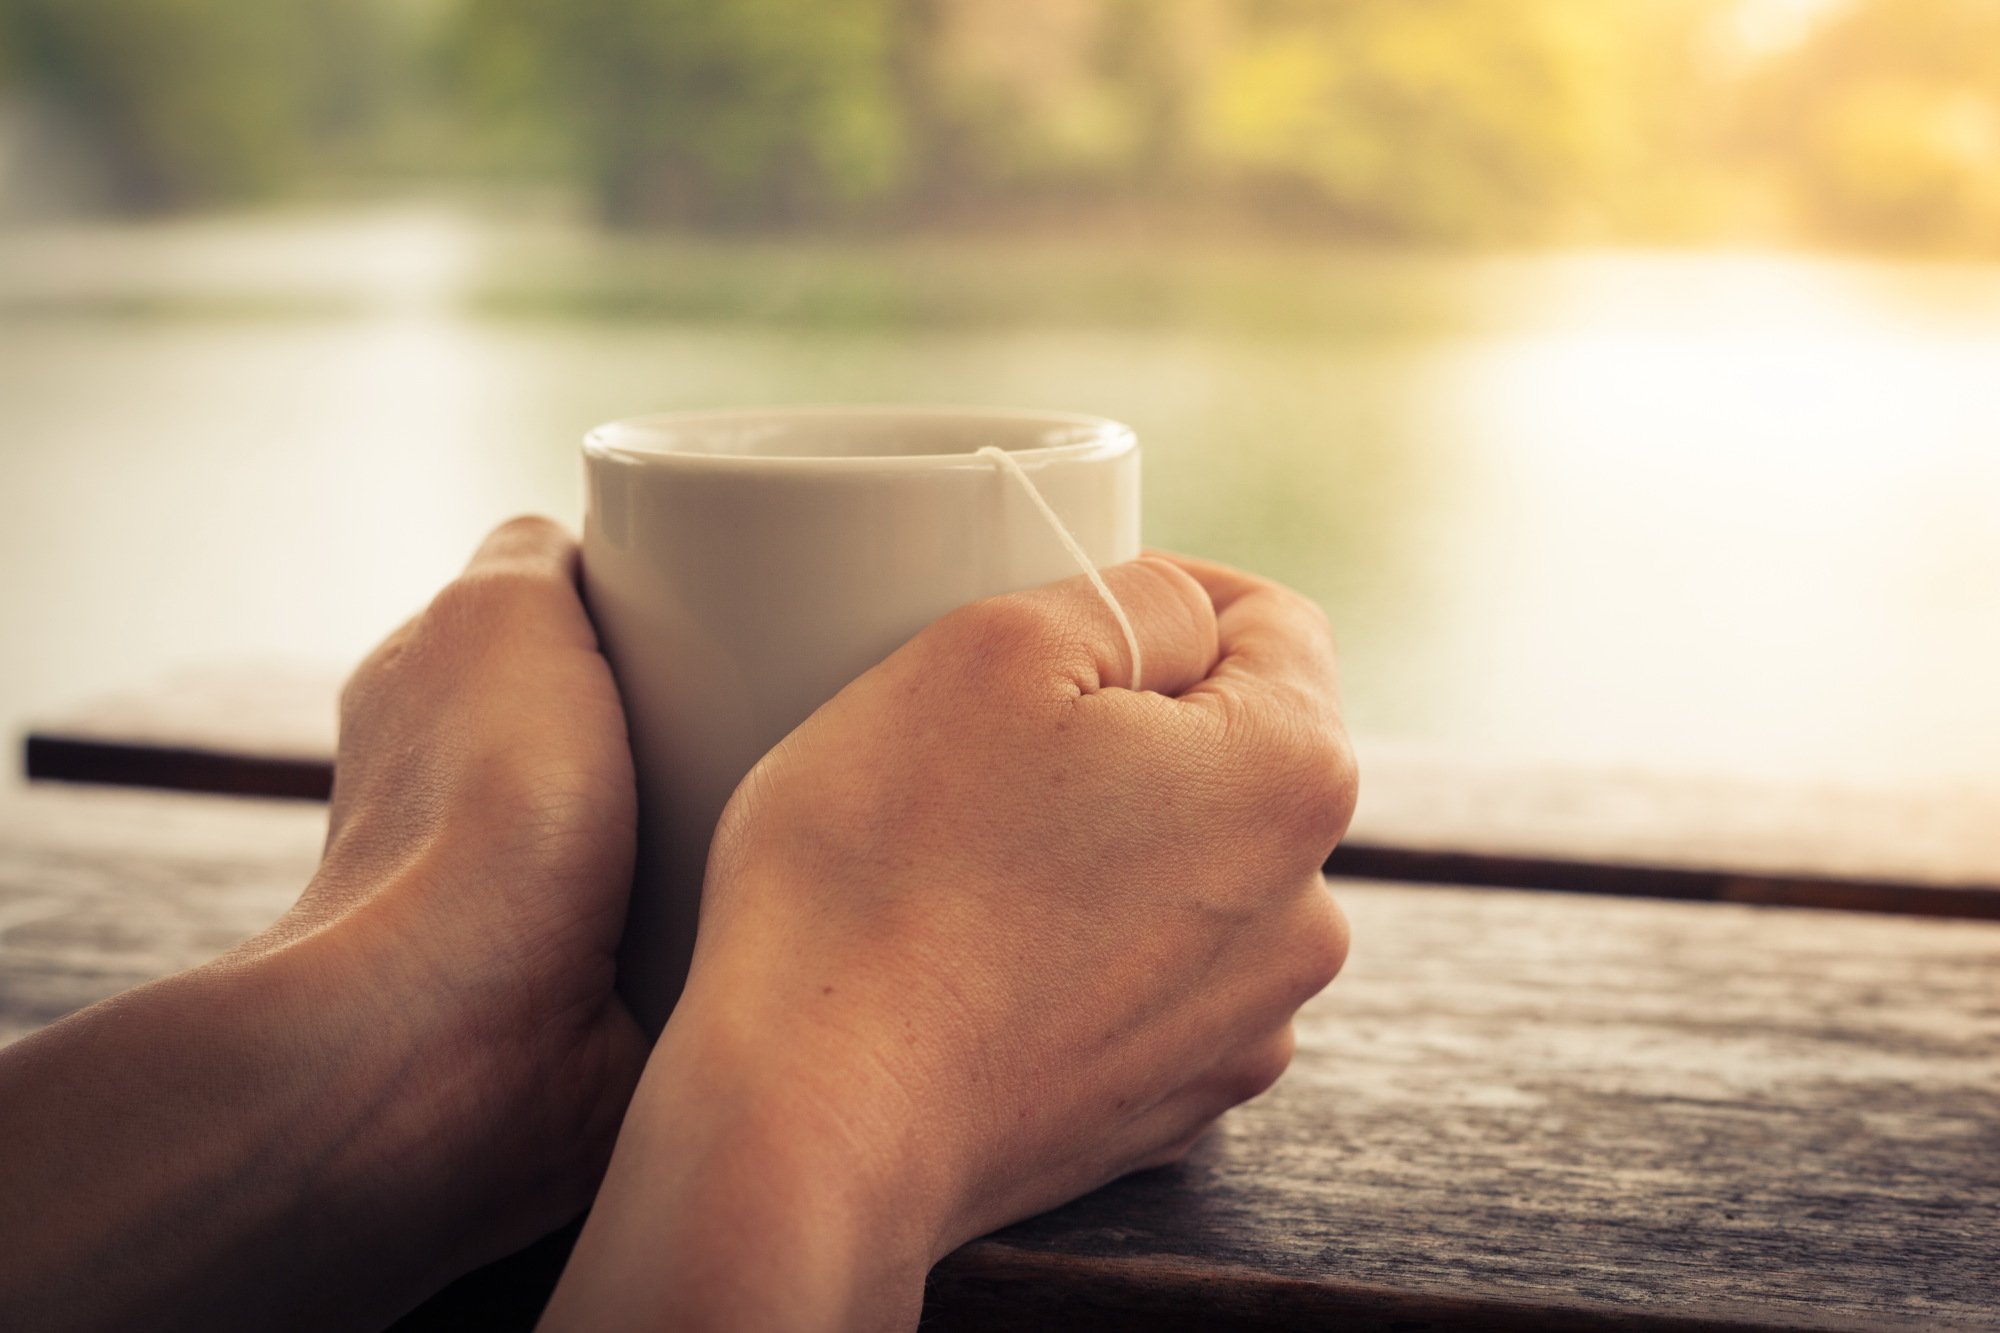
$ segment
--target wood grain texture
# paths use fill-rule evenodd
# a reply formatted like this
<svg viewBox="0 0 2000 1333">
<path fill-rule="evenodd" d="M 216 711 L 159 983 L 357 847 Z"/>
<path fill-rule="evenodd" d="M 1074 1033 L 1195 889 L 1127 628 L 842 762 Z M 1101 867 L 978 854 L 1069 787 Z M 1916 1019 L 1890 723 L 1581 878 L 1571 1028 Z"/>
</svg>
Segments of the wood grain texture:
<svg viewBox="0 0 2000 1333">
<path fill-rule="evenodd" d="M 1363 739 L 1363 792 L 1353 828 L 1327 867 L 1335 876 L 2000 920 L 2000 768 L 1991 787 L 1881 791 L 1501 759 Z M 268 665 L 189 674 L 125 696 L 101 700 L 34 728 L 24 757 L 28 775 L 75 782 L 292 797 L 323 796 L 330 787 L 338 672 Z"/>
<path fill-rule="evenodd" d="M 1357 940 L 1347 974 L 1303 1013 L 1295 1069 L 1272 1093 L 1228 1117 L 1184 1165 L 1130 1179 L 960 1251 L 934 1273 L 925 1328 L 1762 1329 L 2000 1328 L 2000 925 L 1356 883 L 1342 888 Z M 50 787 L 0 798 L 0 1034 L 17 1035 L 116 989 L 209 956 L 282 912 L 312 869 L 324 816 L 315 806 Z M 452 1311 L 481 1310 L 480 1327 L 528 1329 L 561 1249 L 559 1237 L 523 1259 L 471 1277 L 402 1327 L 461 1327 Z"/>
<path fill-rule="evenodd" d="M 1608 1326 L 1638 1313 L 1771 1327 L 2000 1327 L 2000 927 L 1759 909 L 1353 885 L 1343 889 L 1357 937 L 1349 972 L 1301 1016 L 1299 1060 L 1277 1090 L 1222 1125 L 1186 1166 L 1125 1181 L 989 1241 L 1050 1260 L 1044 1290 L 1094 1288 L 1087 1265 L 1140 1257 L 1186 1279 L 1189 1269 L 1308 1282 L 1316 1289 L 1296 1327 L 1550 1327 L 1520 1307 L 1558 1306 L 1580 1326 Z"/>
<path fill-rule="evenodd" d="M 316 867 L 326 814 L 319 805 L 55 787 L 0 791 L 0 1042 L 14 1039 L 73 1010 L 139 983 L 200 963 L 265 927 L 294 901 Z"/>
</svg>

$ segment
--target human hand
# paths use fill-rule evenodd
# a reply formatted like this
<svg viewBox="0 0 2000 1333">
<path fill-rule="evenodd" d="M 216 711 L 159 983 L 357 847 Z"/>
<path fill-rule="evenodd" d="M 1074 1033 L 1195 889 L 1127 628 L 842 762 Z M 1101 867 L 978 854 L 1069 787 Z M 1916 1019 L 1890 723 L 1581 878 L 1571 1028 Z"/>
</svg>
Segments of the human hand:
<svg viewBox="0 0 2000 1333">
<path fill-rule="evenodd" d="M 1150 692 L 1130 692 L 1122 637 L 1082 579 L 981 603 L 944 618 L 837 696 L 770 753 L 740 786 L 714 838 L 693 971 L 631 1111 L 602 1195 L 548 1316 L 550 1328 L 641 1326 L 671 1307 L 686 1327 L 829 1328 L 913 1323 L 927 1267 L 959 1243 L 1133 1170 L 1174 1160 L 1224 1110 L 1265 1090 L 1289 1061 L 1293 1011 L 1332 978 L 1346 956 L 1347 930 L 1319 872 L 1352 811 L 1356 781 L 1335 698 L 1333 652 L 1324 617 L 1304 599 L 1264 581 L 1203 562 L 1153 557 L 1104 571 L 1140 635 Z"/>
<path fill-rule="evenodd" d="M 493 534 L 465 574 L 360 667 L 346 692 L 329 837 L 322 865 L 299 901 L 274 927 L 221 958 L 94 1005 L 0 1052 L 0 1309 L 22 1329 L 378 1328 L 457 1275 L 554 1228 L 588 1203 L 645 1053 L 642 1037 L 611 992 L 612 956 L 631 875 L 634 797 L 620 704 L 573 585 L 574 546 L 546 521 L 516 521 Z"/>
<path fill-rule="evenodd" d="M 460 1220 L 448 1227 L 461 1269 L 513 1250 L 587 1207 L 648 1049 L 642 1034 L 613 991 L 614 957 L 632 876 L 636 807 L 631 759 L 617 690 L 576 588 L 576 545 L 550 520 L 525 517 L 491 533 L 464 573 L 360 665 L 343 693 L 339 751 L 324 863 L 295 908 L 253 947 L 270 948 L 302 936 L 324 936 L 340 945 L 327 988 L 368 1009 L 379 1033 L 423 1066 L 431 1096 L 418 1099 L 422 1144 L 394 1165 L 407 1190 L 427 1190 Z"/>
</svg>

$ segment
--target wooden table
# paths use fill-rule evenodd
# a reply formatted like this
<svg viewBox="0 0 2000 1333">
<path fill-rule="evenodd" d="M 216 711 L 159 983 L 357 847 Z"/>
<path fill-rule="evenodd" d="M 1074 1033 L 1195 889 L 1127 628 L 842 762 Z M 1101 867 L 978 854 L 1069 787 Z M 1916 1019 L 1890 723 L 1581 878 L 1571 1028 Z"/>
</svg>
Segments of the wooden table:
<svg viewBox="0 0 2000 1333">
<path fill-rule="evenodd" d="M 1294 1071 L 1268 1096 L 1231 1114 L 1185 1165 L 1132 1178 L 962 1249 L 932 1274 L 926 1329 L 1081 1328 L 1595 1329 L 2000 1328 L 2000 922 L 2000 811 L 1979 798 L 1906 802 L 1576 773 L 1507 774 L 1363 747 L 1368 786 L 1352 859 L 1333 870 L 1399 874 L 1404 883 L 1341 876 L 1357 942 L 1346 974 L 1303 1012 Z M 324 812 L 308 799 L 247 799 L 38 783 L 0 796 L 0 1041 L 102 996 L 212 955 L 282 912 L 315 864 Z M 256 790 L 271 773 L 315 791 L 326 775 L 327 701 L 305 687 L 290 714 L 270 700 L 220 709 L 204 687 L 153 693 L 44 729 L 34 747 L 42 773 Z M 529 1328 L 567 1247 L 567 1233 L 458 1283 L 399 1327 Z M 1506 888 L 1550 866 L 1565 893 Z M 1429 867 L 1487 883 L 1485 888 L 1419 883 Z M 1831 901 L 1859 911 L 1744 904 Z"/>
</svg>

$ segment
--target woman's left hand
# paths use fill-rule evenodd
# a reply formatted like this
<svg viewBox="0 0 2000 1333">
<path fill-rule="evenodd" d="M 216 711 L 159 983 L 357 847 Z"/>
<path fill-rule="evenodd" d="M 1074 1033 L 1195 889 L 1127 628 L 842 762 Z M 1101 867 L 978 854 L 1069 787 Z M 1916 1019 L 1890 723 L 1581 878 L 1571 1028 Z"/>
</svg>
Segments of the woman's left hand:
<svg viewBox="0 0 2000 1333">
<path fill-rule="evenodd" d="M 322 865 L 294 908 L 269 930 L 218 960 L 94 1005 L 0 1053 L 0 1305 L 21 1328 L 378 1328 L 454 1277 L 552 1230 L 588 1205 L 646 1055 L 646 1041 L 613 992 L 613 960 L 632 872 L 636 796 L 620 700 L 577 591 L 575 545 L 546 520 L 515 520 L 492 535 L 458 579 L 360 666 L 345 692 L 329 835 Z"/>
</svg>

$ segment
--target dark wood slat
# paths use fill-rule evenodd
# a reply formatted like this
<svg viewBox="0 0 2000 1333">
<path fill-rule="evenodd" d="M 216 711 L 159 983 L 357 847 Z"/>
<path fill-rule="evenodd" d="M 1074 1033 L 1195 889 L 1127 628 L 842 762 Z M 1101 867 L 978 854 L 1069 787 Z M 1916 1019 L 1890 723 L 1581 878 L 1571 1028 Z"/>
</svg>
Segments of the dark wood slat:
<svg viewBox="0 0 2000 1333">
<path fill-rule="evenodd" d="M 1337 849 L 1324 867 L 1333 877 L 1429 884 L 1494 887 L 1702 902 L 1720 902 L 1980 920 L 2000 920 L 2000 886 L 1978 885 L 1940 886 L 1904 881 L 1695 869 L 1637 864 L 1616 864 L 1551 857 L 1439 851 L 1373 845 L 1349 840 Z"/>
<path fill-rule="evenodd" d="M 322 801 L 331 797 L 334 764 L 327 758 L 228 752 L 201 748 L 37 733 L 27 736 L 24 746 L 24 772 L 29 779 L 237 796 L 251 796 Z"/>
<path fill-rule="evenodd" d="M 934 1274 L 926 1328 L 1784 1329 L 2000 1328 L 2000 926 L 1740 906 L 1357 883 L 1341 886 L 1357 941 L 1346 975 L 1301 1014 L 1295 1067 L 1273 1092 L 1228 1117 L 1184 1165 L 1127 1179 L 960 1251 Z M 282 912 L 315 865 L 325 815 L 310 806 L 44 786 L 0 798 L 0 1040 L 108 993 L 213 955 Z M 405 1328 L 446 1328 L 469 1309 L 483 1328 L 530 1328 L 563 1240 L 467 1279 Z"/>
<path fill-rule="evenodd" d="M 1367 778 L 1355 828 L 1325 868 L 1336 877 L 2000 920 L 2000 795 L 1961 793 L 1909 795 L 1789 789 L 1652 775 L 1469 763 L 1364 744 Z M 247 672 L 202 675 L 87 709 L 68 721 L 38 728 L 26 739 L 25 772 L 37 780 L 323 800 L 331 788 L 334 685 L 315 673 Z"/>
<path fill-rule="evenodd" d="M 1937 886 L 1908 881 L 1694 869 L 1485 852 L 1458 852 L 1376 845 L 1349 838 L 1329 859 L 1325 872 L 1334 877 L 1698 901 L 1743 903 L 2000 921 L 2000 885 Z M 221 794 L 324 800 L 331 792 L 332 764 L 327 759 L 228 752 L 40 733 L 26 739 L 25 770 L 31 779 Z"/>
<path fill-rule="evenodd" d="M 1334 877 L 1712 902 L 1729 902 L 1966 919 L 2000 920 L 2000 885 L 1971 884 L 1942 886 L 1910 881 L 1687 868 L 1486 852 L 1442 851 L 1372 844 L 1350 838 L 1328 859 L 1325 872 Z M 239 753 L 44 733 L 30 734 L 25 745 L 25 772 L 31 779 L 230 795 L 323 800 L 331 793 L 331 760 L 272 754 Z"/>
</svg>

